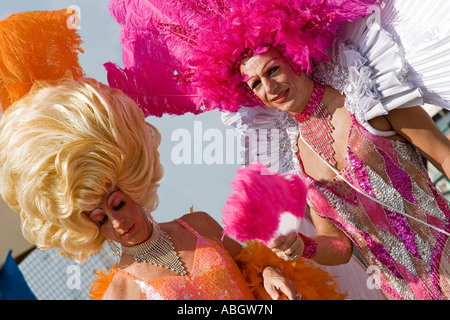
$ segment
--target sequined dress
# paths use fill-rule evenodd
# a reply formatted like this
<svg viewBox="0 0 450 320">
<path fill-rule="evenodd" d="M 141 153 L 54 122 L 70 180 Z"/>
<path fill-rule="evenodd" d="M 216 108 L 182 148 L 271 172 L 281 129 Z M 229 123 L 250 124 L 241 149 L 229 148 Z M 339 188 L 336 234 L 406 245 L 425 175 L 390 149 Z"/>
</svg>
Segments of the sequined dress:
<svg viewBox="0 0 450 320">
<path fill-rule="evenodd" d="M 374 280 L 379 277 L 382 291 L 389 299 L 448 299 L 450 295 L 450 245 L 448 238 L 450 227 L 450 211 L 448 202 L 432 183 L 417 150 L 409 143 L 388 139 L 394 132 L 383 132 L 371 127 L 368 121 L 393 109 L 431 103 L 447 108 L 449 102 L 440 100 L 439 95 L 427 93 L 432 86 L 420 87 L 433 74 L 437 75 L 446 63 L 435 59 L 437 65 L 427 64 L 432 55 L 432 51 L 423 50 L 415 55 L 415 60 L 403 54 L 404 49 L 388 31 L 396 32 L 385 23 L 386 30 L 379 23 L 379 12 L 360 21 L 343 27 L 336 42 L 335 61 L 317 65 L 314 79 L 332 86 L 346 95 L 346 106 L 352 115 L 353 123 L 348 137 L 346 165 L 335 179 L 326 184 L 321 184 L 305 174 L 300 161 L 295 164 L 298 173 L 303 175 L 308 186 L 309 204 L 323 217 L 333 222 L 351 238 L 366 266 L 374 266 Z M 292 142 L 298 138 L 298 130 L 293 128 L 290 132 Z M 445 98 L 444 89 L 440 87 L 431 88 Z M 360 193 L 349 187 L 348 183 L 352 184 Z M 434 42 L 434 48 L 438 51 L 439 45 Z M 393 13 L 388 7 L 383 9 Z M 440 9 L 435 7 L 436 15 Z M 418 43 L 426 39 L 417 39 Z"/>
<path fill-rule="evenodd" d="M 235 262 L 225 249 L 217 242 L 202 236 L 181 219 L 175 220 L 183 226 L 197 237 L 197 241 L 192 269 L 191 273 L 185 276 L 172 276 L 153 279 L 145 281 L 122 270 L 117 271 L 116 276 L 122 276 L 135 282 L 140 288 L 142 292 L 142 299 L 147 300 L 253 300 L 254 297 Z"/>
<path fill-rule="evenodd" d="M 450 210 L 447 202 L 430 181 L 417 151 L 408 143 L 392 140 L 371 134 L 354 120 L 349 136 L 346 165 L 337 177 L 325 185 L 304 174 L 308 189 L 309 205 L 322 217 L 334 223 L 350 237 L 360 253 L 361 258 L 367 266 L 374 266 L 374 277 L 379 277 L 380 282 L 376 283 L 390 299 L 441 299 L 450 293 L 449 275 L 450 245 L 447 234 L 440 233 L 431 227 L 388 209 L 373 200 L 377 199 L 388 205 L 440 229 L 450 231 Z M 361 194 L 349 187 L 344 178 L 366 194 Z"/>
</svg>

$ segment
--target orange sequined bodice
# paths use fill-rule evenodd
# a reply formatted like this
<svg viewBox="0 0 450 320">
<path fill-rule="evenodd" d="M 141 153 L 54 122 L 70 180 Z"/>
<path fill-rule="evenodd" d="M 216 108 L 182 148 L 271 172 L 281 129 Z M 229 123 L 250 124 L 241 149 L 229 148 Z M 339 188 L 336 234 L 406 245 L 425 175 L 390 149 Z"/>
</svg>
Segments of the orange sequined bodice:
<svg viewBox="0 0 450 320">
<path fill-rule="evenodd" d="M 152 300 L 233 300 L 241 299 L 250 300 L 255 299 L 242 275 L 240 270 L 232 258 L 222 245 L 210 239 L 203 237 L 183 220 L 177 219 L 176 221 L 183 226 L 197 237 L 197 242 L 195 250 L 192 270 L 187 276 L 172 276 L 153 279 L 145 281 L 121 270 L 117 270 L 117 275 L 123 276 L 133 281 L 139 285 L 141 289 L 143 299 Z"/>
</svg>

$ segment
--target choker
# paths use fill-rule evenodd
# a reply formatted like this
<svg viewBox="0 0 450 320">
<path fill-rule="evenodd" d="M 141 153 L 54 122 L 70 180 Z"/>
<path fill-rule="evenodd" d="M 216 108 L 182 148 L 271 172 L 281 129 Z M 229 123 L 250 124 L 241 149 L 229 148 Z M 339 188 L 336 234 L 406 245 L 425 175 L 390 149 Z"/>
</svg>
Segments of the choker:
<svg viewBox="0 0 450 320">
<path fill-rule="evenodd" d="M 183 276 L 187 274 L 185 268 L 179 258 L 172 243 L 169 235 L 160 229 L 159 224 L 157 223 L 151 218 L 150 220 L 152 224 L 152 233 L 149 239 L 139 244 L 132 246 L 122 246 L 122 253 L 132 255 L 136 261 L 150 263 L 156 266 L 164 267 L 170 269 Z"/>
<path fill-rule="evenodd" d="M 334 142 L 332 134 L 334 127 L 331 121 L 332 117 L 325 105 L 322 103 L 323 95 L 324 97 L 325 85 L 315 82 L 313 91 L 310 99 L 304 110 L 298 114 L 292 114 L 299 124 L 300 128 L 300 133 L 306 142 L 320 155 L 328 162 L 335 167 L 337 167 L 337 163 L 335 159 L 335 152 L 332 146 Z"/>
</svg>

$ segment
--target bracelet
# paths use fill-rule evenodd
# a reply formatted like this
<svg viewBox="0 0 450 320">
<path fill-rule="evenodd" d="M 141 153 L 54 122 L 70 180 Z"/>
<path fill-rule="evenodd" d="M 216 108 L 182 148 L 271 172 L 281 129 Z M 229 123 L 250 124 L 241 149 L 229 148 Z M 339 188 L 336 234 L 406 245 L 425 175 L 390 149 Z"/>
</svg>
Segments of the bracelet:
<svg viewBox="0 0 450 320">
<path fill-rule="evenodd" d="M 314 257 L 316 255 L 317 251 L 317 242 L 312 239 L 306 236 L 301 233 L 298 233 L 299 235 L 302 239 L 304 243 L 304 250 L 302 256 L 304 258 L 310 259 Z"/>
</svg>

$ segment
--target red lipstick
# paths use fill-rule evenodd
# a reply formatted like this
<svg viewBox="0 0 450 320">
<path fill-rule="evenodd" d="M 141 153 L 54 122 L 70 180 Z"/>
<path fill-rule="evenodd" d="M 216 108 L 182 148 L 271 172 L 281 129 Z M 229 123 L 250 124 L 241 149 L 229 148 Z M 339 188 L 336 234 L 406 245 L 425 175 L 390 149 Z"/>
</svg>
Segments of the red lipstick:
<svg viewBox="0 0 450 320">
<path fill-rule="evenodd" d="M 274 98 L 273 97 L 272 102 L 279 104 L 285 101 L 287 97 L 289 90 L 290 89 L 286 89 L 286 90 L 282 92 Z"/>
</svg>

